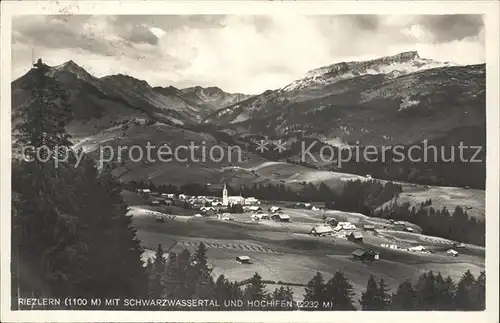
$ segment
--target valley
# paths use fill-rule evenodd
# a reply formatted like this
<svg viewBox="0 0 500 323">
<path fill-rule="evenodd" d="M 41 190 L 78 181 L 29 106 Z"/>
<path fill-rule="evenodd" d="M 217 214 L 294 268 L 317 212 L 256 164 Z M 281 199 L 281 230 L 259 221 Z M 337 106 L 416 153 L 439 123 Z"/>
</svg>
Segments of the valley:
<svg viewBox="0 0 500 323">
<path fill-rule="evenodd" d="M 339 63 L 309 72 L 305 77 L 277 90 L 270 90 L 258 95 L 225 92 L 217 87 L 152 87 L 145 81 L 121 74 L 96 78 L 72 61 L 50 68 L 50 74 L 69 92 L 73 118 L 67 126 L 75 150 L 81 150 L 96 161 L 100 170 L 108 169 L 119 181 L 128 211 L 144 252 L 143 261 L 151 258 L 159 244 L 168 252 L 194 251 L 201 241 L 208 247 L 207 255 L 214 279 L 223 274 L 230 281 L 243 282 L 258 272 L 271 288 L 293 285 L 294 297 L 302 299 L 305 285 L 317 271 L 329 278 L 340 269 L 353 284 L 355 297 L 359 298 L 370 275 L 383 278 L 392 290 L 406 279 L 417 279 L 422 273 L 432 270 L 458 280 L 467 269 L 477 276 L 485 267 L 485 249 L 468 243 L 455 257 L 446 252 L 459 242 L 429 235 L 410 218 L 406 221 L 409 231 L 393 230 L 387 224 L 393 213 L 428 208 L 451 211 L 458 207 L 465 210 L 464 221 L 476 221 L 475 230 L 486 222 L 484 182 L 486 162 L 476 164 L 456 163 L 369 162 L 358 159 L 360 153 L 340 167 L 335 167 L 335 160 L 320 162 L 300 160 L 300 143 L 315 141 L 344 153 L 357 145 L 363 148 L 400 145 L 406 149 L 429 142 L 441 146 L 465 143 L 485 146 L 485 65 L 460 66 L 423 59 L 414 51 L 371 61 Z M 197 214 L 199 207 L 164 209 L 130 190 L 133 185 L 169 185 L 177 187 L 191 184 L 206 187 L 228 184 L 240 194 L 244 187 L 264 188 L 272 187 L 278 191 L 301 192 L 324 185 L 341 197 L 347 183 L 355 181 L 366 183 L 367 187 L 395 183 L 401 190 L 378 205 L 371 201 L 362 201 L 367 214 L 324 207 L 332 198 L 321 200 L 321 209 L 292 209 L 287 201 L 259 198 L 263 209 L 279 204 L 292 221 L 286 223 L 270 219 L 254 221 L 255 212 L 237 212 L 227 221 L 220 217 Z M 343 231 L 322 236 L 310 235 L 311 229 L 324 224 L 325 217 L 354 224 L 354 232 L 362 234 L 362 241 L 351 241 Z M 34 76 L 29 72 L 12 83 L 13 111 L 31 104 L 29 98 Z M 376 251 L 380 258 L 370 263 L 351 259 L 357 249 Z M 156 155 L 145 157 L 143 150 L 151 144 L 155 153 L 161 146 L 170 148 L 167 162 Z M 235 259 L 240 256 L 249 256 L 253 263 L 246 265 L 238 264 Z M 271 145 L 278 140 L 283 141 L 285 150 L 277 152 Z M 263 140 L 270 144 L 270 148 L 258 150 L 258 144 Z M 220 159 L 206 158 L 213 150 L 218 150 Z M 194 152 L 187 149 L 191 144 L 202 148 Z M 416 247 L 423 247 L 427 252 L 410 250 Z M 440 231 L 450 222 L 444 219 Z M 374 230 L 364 230 L 364 225 L 372 226 Z M 311 153 L 316 156 L 322 151 L 318 149 Z M 14 116 L 13 123 L 22 122 Z"/>
</svg>

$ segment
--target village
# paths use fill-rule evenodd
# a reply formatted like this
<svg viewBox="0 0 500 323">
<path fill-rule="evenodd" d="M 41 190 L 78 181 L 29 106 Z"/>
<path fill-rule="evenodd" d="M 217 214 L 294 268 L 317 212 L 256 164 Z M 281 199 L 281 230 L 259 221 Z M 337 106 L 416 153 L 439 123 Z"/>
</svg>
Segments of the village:
<svg viewBox="0 0 500 323">
<path fill-rule="evenodd" d="M 344 213 L 331 210 L 326 210 L 324 206 L 317 203 L 301 202 L 294 203 L 262 201 L 252 197 L 244 197 L 240 195 L 230 196 L 224 184 L 220 196 L 192 196 L 187 194 L 163 193 L 155 192 L 148 189 L 138 189 L 136 193 L 145 200 L 151 216 L 159 224 L 182 219 L 187 222 L 197 218 L 211 220 L 227 221 L 244 225 L 261 225 L 266 228 L 276 228 L 281 231 L 286 231 L 296 236 L 308 237 L 333 244 L 353 245 L 354 249 L 350 254 L 350 260 L 366 262 L 378 261 L 383 257 L 384 251 L 409 253 L 417 255 L 438 255 L 450 257 L 458 257 L 461 251 L 466 248 L 465 244 L 438 238 L 433 239 L 420 234 L 420 229 L 415 225 L 409 222 L 369 218 L 360 214 L 351 214 L 346 217 Z M 244 253 L 236 257 L 236 261 L 241 264 L 250 264 L 255 261 L 248 255 Z M 231 246 L 215 243 L 212 247 L 232 249 Z M 241 251 L 254 249 L 241 247 Z M 402 239 L 397 237 L 406 234 Z M 304 213 L 310 216 L 304 217 Z"/>
</svg>

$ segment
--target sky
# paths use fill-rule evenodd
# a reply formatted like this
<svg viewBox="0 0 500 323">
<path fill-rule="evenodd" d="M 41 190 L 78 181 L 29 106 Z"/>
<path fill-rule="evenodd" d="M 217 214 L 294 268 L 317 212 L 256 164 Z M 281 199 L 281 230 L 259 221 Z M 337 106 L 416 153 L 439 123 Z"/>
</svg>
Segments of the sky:
<svg viewBox="0 0 500 323">
<path fill-rule="evenodd" d="M 304 16 L 196 15 L 170 16 L 166 15 L 136 16 L 115 16 L 54 15 L 50 16 L 13 16 L 12 41 L 12 75 L 14 80 L 31 69 L 32 51 L 50 65 L 59 65 L 71 59 L 96 77 L 121 73 L 146 81 L 152 86 L 174 86 L 180 88 L 195 86 L 217 86 L 226 91 L 234 93 L 258 94 L 270 89 L 280 88 L 303 76 L 310 70 L 342 61 L 363 60 L 414 50 L 422 57 L 462 64 L 485 63 L 485 42 L 483 18 L 479 15 L 426 15 L 416 16 L 340 15 Z"/>
</svg>

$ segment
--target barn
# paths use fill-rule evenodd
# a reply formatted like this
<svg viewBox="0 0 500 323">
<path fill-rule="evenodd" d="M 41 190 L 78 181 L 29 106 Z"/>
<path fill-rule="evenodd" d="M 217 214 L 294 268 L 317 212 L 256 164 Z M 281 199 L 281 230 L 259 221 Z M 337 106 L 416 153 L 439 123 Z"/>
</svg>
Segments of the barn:
<svg viewBox="0 0 500 323">
<path fill-rule="evenodd" d="M 347 237 L 349 240 L 359 242 L 363 240 L 363 236 L 361 232 L 351 232 Z"/>
<path fill-rule="evenodd" d="M 236 261 L 241 264 L 250 264 L 251 262 L 250 257 L 246 256 L 238 256 L 237 258 L 236 256 Z"/>
<path fill-rule="evenodd" d="M 358 249 L 352 252 L 352 257 L 354 260 L 367 261 L 371 261 L 379 259 L 380 257 L 379 253 L 371 250 Z"/>
<path fill-rule="evenodd" d="M 367 231 L 375 231 L 375 226 L 371 224 L 364 224 L 363 227 L 364 230 Z"/>
<path fill-rule="evenodd" d="M 285 214 L 281 214 L 281 213 L 279 214 L 274 214 L 272 217 L 272 219 L 280 222 L 290 222 L 290 216 Z"/>
<path fill-rule="evenodd" d="M 312 235 L 319 236 L 324 236 L 331 235 L 333 232 L 333 230 L 331 226 L 327 225 L 322 225 L 314 227 L 310 230 L 310 234 Z"/>
<path fill-rule="evenodd" d="M 338 225 L 339 221 L 334 218 L 328 218 L 324 220 L 325 224 L 327 224 L 331 226 L 335 226 L 334 227 Z"/>
</svg>

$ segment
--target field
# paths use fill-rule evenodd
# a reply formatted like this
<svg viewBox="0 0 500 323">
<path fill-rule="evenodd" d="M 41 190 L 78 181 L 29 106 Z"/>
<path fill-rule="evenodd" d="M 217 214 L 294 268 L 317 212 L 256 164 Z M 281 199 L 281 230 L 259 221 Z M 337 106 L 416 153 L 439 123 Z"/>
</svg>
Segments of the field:
<svg viewBox="0 0 500 323">
<path fill-rule="evenodd" d="M 266 280 L 271 280 L 277 283 L 269 285 L 268 290 L 279 286 L 278 282 L 298 284 L 306 284 L 317 271 L 322 272 L 327 280 L 338 270 L 344 272 L 354 285 L 356 295 L 360 296 L 371 273 L 378 279 L 383 277 L 393 289 L 406 278 L 413 279 L 423 272 L 429 270 L 440 271 L 443 275 L 458 279 L 468 268 L 476 276 L 484 267 L 484 248 L 469 246 L 461 251 L 458 257 L 447 256 L 445 252 L 452 242 L 445 239 L 424 236 L 420 234 L 383 229 L 384 220 L 369 218 L 361 214 L 336 211 L 316 211 L 284 208 L 284 212 L 291 217 L 291 223 L 268 221 L 252 222 L 249 213 L 233 214 L 234 221 L 225 221 L 214 218 L 198 218 L 182 215 L 175 216 L 163 223 L 156 222 L 156 213 L 150 213 L 147 206 L 140 205 L 130 209 L 134 224 L 138 231 L 138 236 L 147 250 L 143 258 L 151 257 L 158 244 L 162 244 L 166 253 L 170 251 L 179 252 L 186 248 L 192 252 L 201 241 L 207 245 L 209 262 L 215 276 L 223 274 L 230 280 L 241 281 L 250 278 L 256 271 Z M 352 242 L 341 236 L 318 237 L 307 234 L 314 225 L 321 223 L 324 215 L 346 221 L 351 221 L 359 227 L 364 223 L 373 223 L 378 231 L 374 233 L 363 231 L 363 242 Z M 351 259 L 350 254 L 357 248 L 371 249 L 380 252 L 380 259 L 370 263 L 359 262 Z M 422 245 L 435 252 L 429 254 L 389 249 L 381 244 L 396 244 L 402 248 L 418 245 Z M 236 262 L 235 257 L 245 255 L 252 259 L 252 264 L 242 265 Z M 295 298 L 301 298 L 304 292 L 304 286 L 294 286 Z"/>
</svg>

